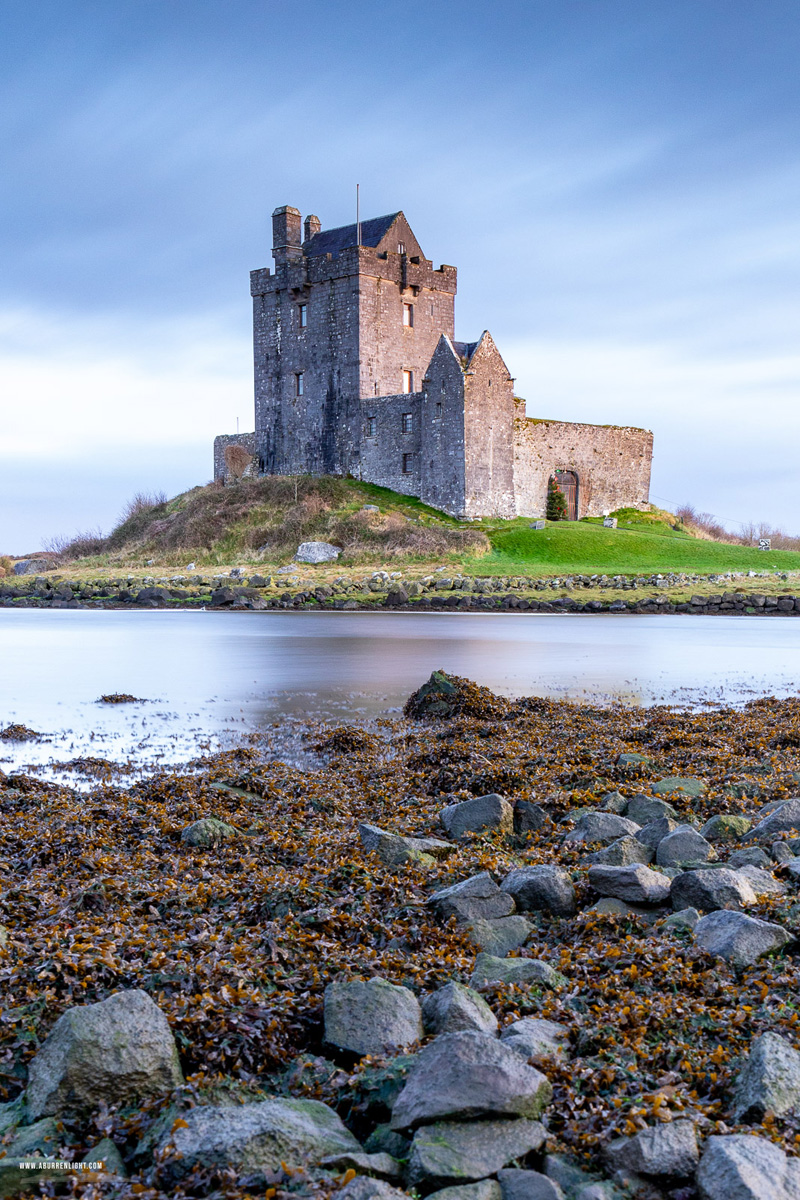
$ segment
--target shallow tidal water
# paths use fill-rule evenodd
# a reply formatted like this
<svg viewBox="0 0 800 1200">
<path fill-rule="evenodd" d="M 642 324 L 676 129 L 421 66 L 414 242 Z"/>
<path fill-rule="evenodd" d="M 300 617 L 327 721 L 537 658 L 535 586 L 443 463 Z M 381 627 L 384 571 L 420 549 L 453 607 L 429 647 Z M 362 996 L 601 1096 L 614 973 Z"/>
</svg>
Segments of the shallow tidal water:
<svg viewBox="0 0 800 1200">
<path fill-rule="evenodd" d="M 0 728 L 17 721 L 45 735 L 43 742 L 0 742 L 0 766 L 4 771 L 89 756 L 121 763 L 180 763 L 202 752 L 230 746 L 254 730 L 314 717 L 343 720 L 399 711 L 407 696 L 439 666 L 507 695 L 542 695 L 635 705 L 741 703 L 762 694 L 795 695 L 800 688 L 800 621 L 767 617 L 429 613 L 110 611 L 0 610 Z M 145 703 L 110 706 L 97 703 L 100 694 L 130 692 Z"/>
</svg>

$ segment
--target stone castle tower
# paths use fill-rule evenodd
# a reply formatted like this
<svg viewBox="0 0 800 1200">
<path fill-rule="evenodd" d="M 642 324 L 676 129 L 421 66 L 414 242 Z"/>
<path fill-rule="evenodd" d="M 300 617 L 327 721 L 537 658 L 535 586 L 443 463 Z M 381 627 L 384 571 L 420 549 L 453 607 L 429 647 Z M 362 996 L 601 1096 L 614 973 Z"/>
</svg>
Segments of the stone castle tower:
<svg viewBox="0 0 800 1200">
<path fill-rule="evenodd" d="M 225 448 L 238 441 L 253 455 L 260 474 L 347 474 L 418 497 L 430 505 L 460 516 L 542 515 L 549 478 L 556 477 L 567 494 L 571 516 L 597 515 L 625 505 L 645 505 L 648 501 L 652 435 L 643 430 L 530 419 L 513 393 L 513 380 L 489 332 L 473 343 L 456 342 L 453 329 L 457 268 L 427 261 L 402 211 L 331 230 L 322 230 L 319 219 L 286 205 L 272 213 L 274 267 L 252 271 L 255 383 L 255 434 L 217 437 L 215 444 L 215 477 L 225 477 Z"/>
</svg>

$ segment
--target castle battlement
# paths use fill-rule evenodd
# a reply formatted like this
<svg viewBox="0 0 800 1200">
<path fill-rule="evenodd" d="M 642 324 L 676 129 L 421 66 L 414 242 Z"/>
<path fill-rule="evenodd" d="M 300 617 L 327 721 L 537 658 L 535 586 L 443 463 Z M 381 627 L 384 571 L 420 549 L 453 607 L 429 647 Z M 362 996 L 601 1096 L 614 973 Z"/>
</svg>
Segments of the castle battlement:
<svg viewBox="0 0 800 1200">
<path fill-rule="evenodd" d="M 255 433 L 241 437 L 254 450 L 259 472 L 273 474 L 348 474 L 419 497 L 431 505 L 461 516 L 542 515 L 549 478 L 557 477 L 568 493 L 572 516 L 597 515 L 613 507 L 647 504 L 653 439 L 649 431 L 536 420 L 522 415 L 510 373 L 488 331 L 477 342 L 455 342 L 454 320 L 457 268 L 427 260 L 402 211 L 323 231 L 319 218 L 285 205 L 273 211 L 273 267 L 250 272 L 254 331 Z M 214 472 L 224 475 L 224 450 L 232 436 L 219 440 Z"/>
</svg>

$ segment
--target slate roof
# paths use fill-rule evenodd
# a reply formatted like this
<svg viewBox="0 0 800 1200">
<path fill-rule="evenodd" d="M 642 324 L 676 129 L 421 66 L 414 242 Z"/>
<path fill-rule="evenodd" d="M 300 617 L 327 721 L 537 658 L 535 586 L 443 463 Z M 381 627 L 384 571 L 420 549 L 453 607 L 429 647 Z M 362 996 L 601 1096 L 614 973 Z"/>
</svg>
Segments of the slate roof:
<svg viewBox="0 0 800 1200">
<path fill-rule="evenodd" d="M 478 345 L 478 341 L 469 343 L 457 341 L 453 341 L 452 345 L 457 356 L 468 363 L 475 351 Z"/>
<path fill-rule="evenodd" d="M 317 256 L 330 253 L 336 256 L 341 250 L 357 246 L 357 228 L 355 223 L 329 230 L 322 230 L 304 244 L 304 251 L 307 256 Z M 378 245 L 400 213 L 396 212 L 361 222 L 361 245 L 374 247 Z"/>
</svg>

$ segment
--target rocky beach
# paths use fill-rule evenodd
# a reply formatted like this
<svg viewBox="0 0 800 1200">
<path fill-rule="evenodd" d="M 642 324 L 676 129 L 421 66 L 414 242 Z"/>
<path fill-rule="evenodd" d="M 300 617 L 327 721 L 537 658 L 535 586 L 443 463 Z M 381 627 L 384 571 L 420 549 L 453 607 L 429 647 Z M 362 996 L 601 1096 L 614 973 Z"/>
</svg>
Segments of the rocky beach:
<svg viewBox="0 0 800 1200">
<path fill-rule="evenodd" d="M 61 1189 L 84 1197 L 343 1195 L 344 1200 L 388 1200 L 440 1194 L 438 1200 L 695 1200 L 792 1200 L 800 1194 L 800 1057 L 797 1028 L 800 836 L 800 703 L 760 698 L 738 710 L 610 709 L 543 699 L 510 700 L 436 672 L 397 718 L 335 727 L 309 724 L 296 763 L 278 757 L 267 733 L 251 735 L 248 745 L 125 785 L 107 780 L 83 792 L 19 773 L 0 777 L 1 904 L 0 1196 Z"/>
</svg>

